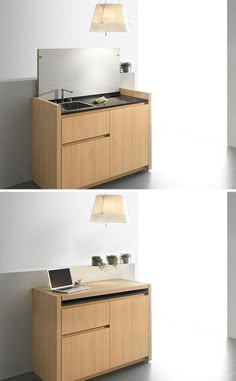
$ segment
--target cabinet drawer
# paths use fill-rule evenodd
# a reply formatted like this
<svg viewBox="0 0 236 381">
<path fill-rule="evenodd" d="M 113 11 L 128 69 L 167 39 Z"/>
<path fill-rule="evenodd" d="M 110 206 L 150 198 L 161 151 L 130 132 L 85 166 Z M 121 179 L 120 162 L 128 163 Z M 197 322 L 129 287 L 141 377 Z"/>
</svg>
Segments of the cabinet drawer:
<svg viewBox="0 0 236 381">
<path fill-rule="evenodd" d="M 62 189 L 72 189 L 81 188 L 109 178 L 109 137 L 105 138 L 100 138 L 85 142 L 83 142 L 62 148 Z"/>
<path fill-rule="evenodd" d="M 109 369 L 109 328 L 76 335 L 62 339 L 62 381 L 73 381 L 90 376 Z"/>
<path fill-rule="evenodd" d="M 77 332 L 104 326 L 109 325 L 109 305 L 108 301 L 103 303 L 93 304 L 85 306 L 81 306 L 72 308 L 64 309 L 62 312 L 62 335 L 64 335 Z"/>
<path fill-rule="evenodd" d="M 62 144 L 70 143 L 71 142 L 78 141 L 104 135 L 109 134 L 109 112 L 108 111 L 104 112 L 92 112 L 88 114 L 82 114 L 62 119 Z"/>
</svg>

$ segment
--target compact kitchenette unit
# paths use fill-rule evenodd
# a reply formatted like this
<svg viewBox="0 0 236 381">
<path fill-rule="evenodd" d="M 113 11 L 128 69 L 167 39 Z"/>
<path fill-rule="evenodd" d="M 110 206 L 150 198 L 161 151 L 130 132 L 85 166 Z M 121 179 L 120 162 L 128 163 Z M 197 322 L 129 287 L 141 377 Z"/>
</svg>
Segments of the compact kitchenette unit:
<svg viewBox="0 0 236 381">
<path fill-rule="evenodd" d="M 134 90 L 118 88 L 118 80 L 110 86 L 104 85 L 105 78 L 102 78 L 103 85 L 83 85 L 86 91 L 80 92 L 73 90 L 73 97 L 64 99 L 64 90 L 61 88 L 63 95 L 60 99 L 57 92 L 54 99 L 46 99 L 41 96 L 33 98 L 33 129 L 32 133 L 33 179 L 41 188 L 50 189 L 70 189 L 89 188 L 108 181 L 146 169 L 151 169 L 151 94 Z M 103 103 L 96 103 L 96 99 L 102 95 L 107 100 Z M 116 61 L 114 73 L 109 73 L 109 77 L 117 76 Z M 66 87 L 70 89 L 72 87 L 71 82 Z M 88 77 L 87 82 L 93 80 Z M 108 90 L 102 92 L 101 89 Z"/>
<path fill-rule="evenodd" d="M 123 279 L 113 279 L 87 283 L 90 289 L 72 294 L 60 294 L 52 291 L 48 288 L 33 289 L 32 312 L 32 360 L 33 372 L 43 381 L 68 381 L 85 380 L 137 363 L 151 361 L 151 285 Z"/>
</svg>

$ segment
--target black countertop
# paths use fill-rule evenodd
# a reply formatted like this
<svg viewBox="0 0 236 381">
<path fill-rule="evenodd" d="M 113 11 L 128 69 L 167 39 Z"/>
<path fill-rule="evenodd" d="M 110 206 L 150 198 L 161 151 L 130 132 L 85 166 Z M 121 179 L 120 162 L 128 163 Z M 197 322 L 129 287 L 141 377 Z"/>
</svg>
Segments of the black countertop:
<svg viewBox="0 0 236 381">
<path fill-rule="evenodd" d="M 92 111 L 110 108 L 114 107 L 118 107 L 126 105 L 136 104 L 140 103 L 144 103 L 148 104 L 148 100 L 146 99 L 123 95 L 119 93 L 110 93 L 108 94 L 100 94 L 82 97 L 65 98 L 64 101 L 65 103 L 78 101 L 79 102 L 84 102 L 93 106 L 94 107 L 86 107 L 86 106 L 82 108 L 74 110 L 66 110 L 62 108 L 61 109 L 61 114 L 64 115 L 78 113 L 88 111 Z M 94 100 L 102 96 L 105 96 L 108 100 L 106 104 L 100 103 L 102 104 L 96 104 Z M 61 99 L 57 99 L 56 100 L 52 100 L 50 101 L 56 103 L 60 104 L 61 103 Z"/>
</svg>

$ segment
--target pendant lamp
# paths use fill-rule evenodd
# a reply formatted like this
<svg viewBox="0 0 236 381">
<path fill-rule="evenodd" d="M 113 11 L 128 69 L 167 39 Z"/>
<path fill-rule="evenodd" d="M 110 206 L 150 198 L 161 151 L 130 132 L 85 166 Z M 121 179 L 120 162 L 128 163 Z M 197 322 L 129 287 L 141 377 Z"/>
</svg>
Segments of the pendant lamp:
<svg viewBox="0 0 236 381">
<path fill-rule="evenodd" d="M 105 33 L 110 32 L 128 32 L 128 29 L 124 5 L 120 3 L 109 3 L 105 1 L 96 5 L 91 25 L 90 32 L 101 32 Z"/>
<path fill-rule="evenodd" d="M 109 223 L 128 223 L 127 218 L 124 201 L 122 195 L 97 195 L 94 204 L 91 217 L 89 222 L 106 224 Z"/>
</svg>

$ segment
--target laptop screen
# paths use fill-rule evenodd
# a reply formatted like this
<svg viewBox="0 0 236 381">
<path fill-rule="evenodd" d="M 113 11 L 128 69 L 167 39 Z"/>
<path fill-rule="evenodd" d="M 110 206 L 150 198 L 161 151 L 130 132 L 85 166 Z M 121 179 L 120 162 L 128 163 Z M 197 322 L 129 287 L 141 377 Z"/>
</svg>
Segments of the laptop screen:
<svg viewBox="0 0 236 381">
<path fill-rule="evenodd" d="M 50 279 L 51 287 L 52 289 L 69 286 L 72 286 L 72 280 L 70 270 L 69 268 L 67 268 L 63 269 L 49 270 L 48 273 Z"/>
</svg>

